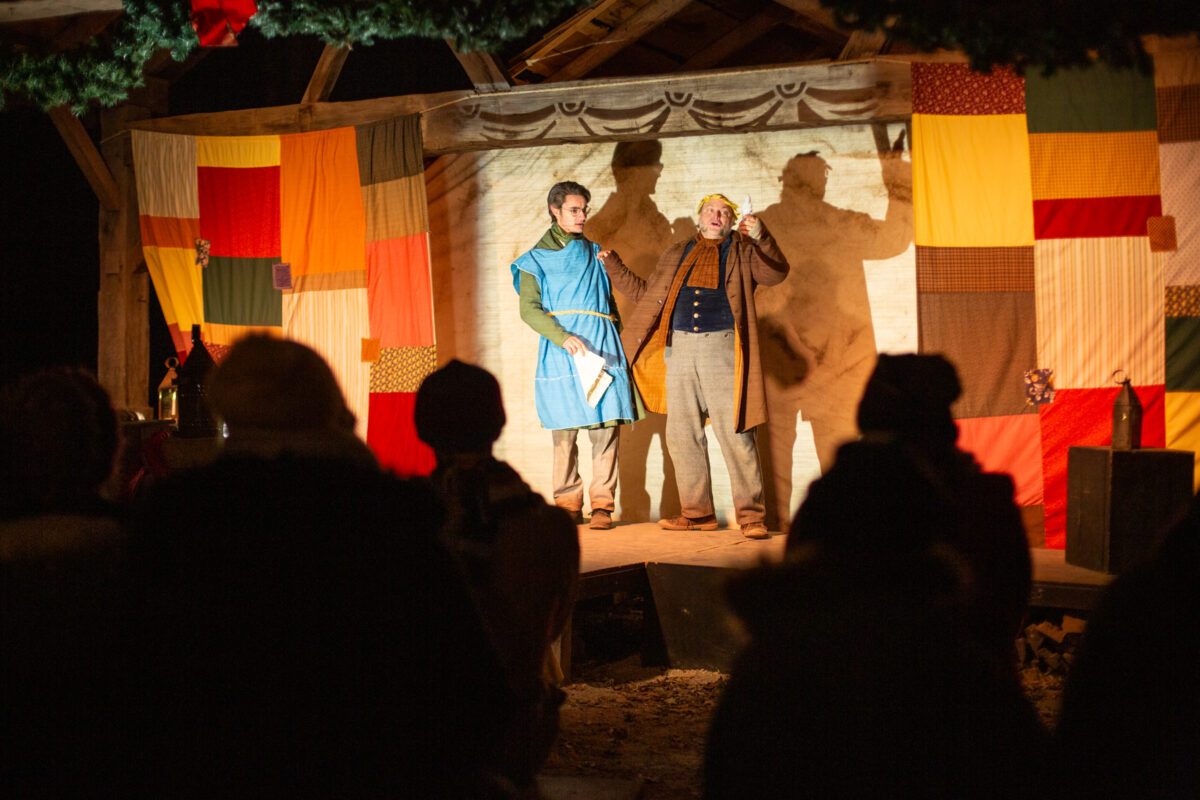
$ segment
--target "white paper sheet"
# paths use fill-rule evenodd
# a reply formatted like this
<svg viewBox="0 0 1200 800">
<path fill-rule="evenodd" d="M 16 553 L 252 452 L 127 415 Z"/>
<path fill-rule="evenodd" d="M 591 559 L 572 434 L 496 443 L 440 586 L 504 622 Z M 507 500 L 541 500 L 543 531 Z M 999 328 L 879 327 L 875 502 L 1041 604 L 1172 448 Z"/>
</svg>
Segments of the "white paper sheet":
<svg viewBox="0 0 1200 800">
<path fill-rule="evenodd" d="M 612 382 L 612 376 L 604 370 L 605 362 L 604 358 L 598 354 L 585 350 L 573 356 L 577 374 L 587 403 L 594 408 Z"/>
</svg>

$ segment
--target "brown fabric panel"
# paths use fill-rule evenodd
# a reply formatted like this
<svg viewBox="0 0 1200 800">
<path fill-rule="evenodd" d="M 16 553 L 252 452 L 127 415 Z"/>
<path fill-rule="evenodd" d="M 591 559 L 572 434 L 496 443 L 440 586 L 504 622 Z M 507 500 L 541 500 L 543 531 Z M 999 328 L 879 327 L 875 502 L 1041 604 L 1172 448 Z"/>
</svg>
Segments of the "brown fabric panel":
<svg viewBox="0 0 1200 800">
<path fill-rule="evenodd" d="M 1175 218 L 1171 216 L 1163 216 L 1161 217 L 1151 217 L 1147 219 L 1147 233 L 1151 252 L 1170 252 L 1178 249 L 1176 233 Z"/>
<path fill-rule="evenodd" d="M 294 277 L 292 292 L 325 291 L 367 288 L 367 279 L 365 270 L 340 272 L 308 274 Z M 285 294 L 290 292 L 285 290 Z"/>
<path fill-rule="evenodd" d="M 356 126 L 356 135 L 361 185 L 368 185 L 423 173 L 423 145 L 419 113 L 407 116 Z"/>
<path fill-rule="evenodd" d="M 1026 402 L 1024 372 L 1030 369 L 1055 366 L 1037 364 L 1036 310 L 1034 292 L 946 293 L 919 294 L 920 348 L 921 353 L 940 353 L 955 364 L 964 392 L 952 409 L 954 418 L 994 417 L 1038 412 L 1036 408 Z"/>
<path fill-rule="evenodd" d="M 1192 141 L 1200 141 L 1200 85 L 1159 87 L 1156 91 L 1157 121 L 1160 143 Z"/>
<path fill-rule="evenodd" d="M 1200 286 L 1167 286 L 1165 294 L 1165 317 L 1200 317 Z"/>
<path fill-rule="evenodd" d="M 917 285 L 919 293 L 952 292 L 1034 292 L 1034 250 L 1032 246 L 1010 247 L 942 247 L 916 246 Z"/>
<path fill-rule="evenodd" d="M 424 196 L 424 174 L 362 186 L 363 205 L 366 217 L 366 242 L 377 242 L 406 237 L 415 234 L 429 231 L 428 209 Z"/>
</svg>

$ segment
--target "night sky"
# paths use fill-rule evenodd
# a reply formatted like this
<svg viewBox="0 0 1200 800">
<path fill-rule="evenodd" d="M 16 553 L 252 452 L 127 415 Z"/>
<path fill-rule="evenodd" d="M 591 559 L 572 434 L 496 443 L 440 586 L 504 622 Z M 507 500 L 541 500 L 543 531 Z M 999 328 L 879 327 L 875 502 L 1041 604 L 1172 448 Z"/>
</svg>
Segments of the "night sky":
<svg viewBox="0 0 1200 800">
<path fill-rule="evenodd" d="M 0 118 L 0 384 L 26 372 L 54 364 L 97 368 L 98 201 L 46 114 L 16 101 L 8 102 Z M 248 29 L 237 48 L 213 50 L 169 89 L 170 115 L 295 104 L 300 101 L 323 45 L 309 37 L 267 40 Z M 334 102 L 471 88 L 469 82 L 447 45 L 439 40 L 404 39 L 353 49 L 348 58 L 330 100 Z M 174 353 L 158 304 L 152 303 L 149 389 L 162 378 L 162 361 Z"/>
</svg>

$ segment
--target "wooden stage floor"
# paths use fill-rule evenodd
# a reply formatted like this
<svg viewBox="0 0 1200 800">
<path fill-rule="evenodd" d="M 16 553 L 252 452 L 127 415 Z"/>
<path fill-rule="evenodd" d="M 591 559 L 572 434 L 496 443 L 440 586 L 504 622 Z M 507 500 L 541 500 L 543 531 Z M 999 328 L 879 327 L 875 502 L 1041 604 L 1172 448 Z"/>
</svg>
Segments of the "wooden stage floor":
<svg viewBox="0 0 1200 800">
<path fill-rule="evenodd" d="M 736 529 L 679 532 L 665 531 L 655 523 L 617 523 L 611 531 L 593 531 L 584 526 L 580 526 L 582 597 L 590 597 L 645 586 L 645 565 L 652 564 L 738 569 L 750 568 L 764 561 L 780 561 L 784 550 L 785 534 L 775 532 L 767 540 L 748 540 Z M 1032 548 L 1034 586 L 1030 605 L 1037 607 L 1087 610 L 1093 607 L 1101 592 L 1114 576 L 1066 564 L 1063 550 Z"/>
</svg>

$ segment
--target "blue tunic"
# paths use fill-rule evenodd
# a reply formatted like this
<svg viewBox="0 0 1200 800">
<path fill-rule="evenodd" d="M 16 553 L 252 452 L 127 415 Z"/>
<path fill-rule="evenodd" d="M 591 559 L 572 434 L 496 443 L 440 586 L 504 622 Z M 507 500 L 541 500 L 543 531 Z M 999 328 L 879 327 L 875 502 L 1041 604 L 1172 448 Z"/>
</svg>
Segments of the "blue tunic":
<svg viewBox="0 0 1200 800">
<path fill-rule="evenodd" d="M 578 428 L 611 421 L 629 422 L 635 420 L 627 363 L 613 316 L 616 310 L 610 308 L 611 284 L 597 256 L 600 246 L 581 238 L 572 240 L 560 250 L 531 249 L 511 265 L 514 289 L 520 293 L 520 273 L 525 272 L 535 278 L 541 291 L 542 306 L 563 328 L 583 341 L 589 350 L 602 356 L 613 381 L 594 409 L 587 404 L 570 353 L 540 336 L 535 383 L 535 403 L 539 419 L 546 429 Z"/>
</svg>

